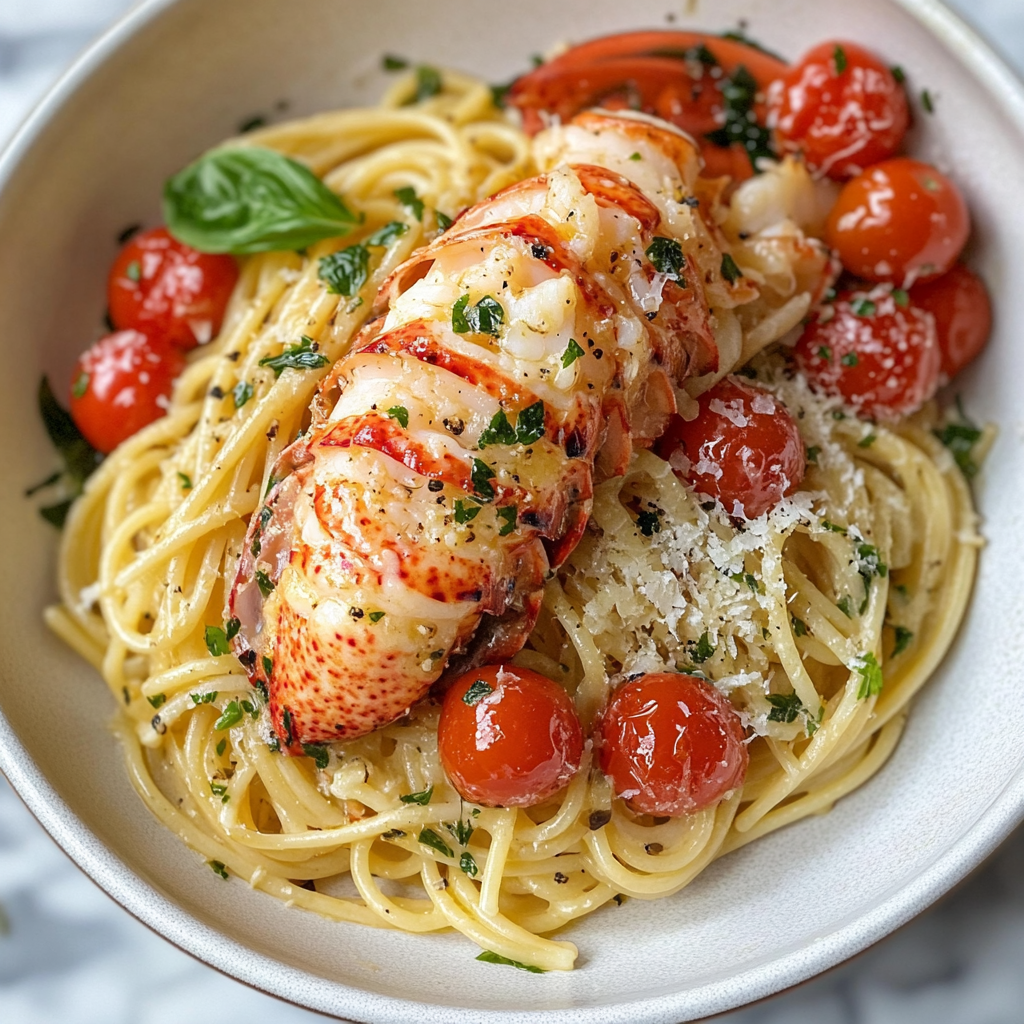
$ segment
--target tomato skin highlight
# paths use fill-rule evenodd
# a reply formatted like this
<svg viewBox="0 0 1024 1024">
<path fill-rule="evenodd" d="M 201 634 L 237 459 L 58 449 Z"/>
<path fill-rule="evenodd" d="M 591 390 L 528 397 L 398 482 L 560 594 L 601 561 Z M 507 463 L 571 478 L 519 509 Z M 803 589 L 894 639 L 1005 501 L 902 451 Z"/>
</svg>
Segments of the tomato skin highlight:
<svg viewBox="0 0 1024 1024">
<path fill-rule="evenodd" d="M 811 322 L 793 349 L 797 366 L 815 390 L 840 398 L 857 414 L 874 420 L 893 421 L 916 410 L 933 395 L 938 386 L 941 359 L 933 315 L 911 304 L 900 305 L 881 288 L 868 293 L 841 293 L 831 308 L 835 311 L 830 319 Z M 871 315 L 858 315 L 854 310 L 866 302 L 875 308 Z"/>
<path fill-rule="evenodd" d="M 533 806 L 567 786 L 579 768 L 583 752 L 583 731 L 572 700 L 561 686 L 536 672 L 510 665 L 491 665 L 464 674 L 449 689 L 444 699 L 438 729 L 438 744 L 442 765 L 453 786 L 464 798 L 484 806 L 503 807 Z"/>
<path fill-rule="evenodd" d="M 910 300 L 914 306 L 927 311 L 934 315 L 941 358 L 941 373 L 946 380 L 952 379 L 957 373 L 977 357 L 988 342 L 992 325 L 992 310 L 989 294 L 983 281 L 963 264 L 957 264 L 942 277 L 915 285 L 910 291 Z"/>
<path fill-rule="evenodd" d="M 869 51 L 852 42 L 834 41 L 817 45 L 770 87 L 768 97 L 768 125 L 775 129 L 780 150 L 785 153 L 803 153 L 809 168 L 838 180 L 849 179 L 871 165 L 893 156 L 899 149 L 911 119 L 905 91 L 886 64 Z M 836 52 L 845 65 L 840 71 Z"/>
<path fill-rule="evenodd" d="M 743 146 L 722 147 L 706 141 L 704 135 L 722 127 L 725 106 L 719 83 L 743 65 L 755 79 L 761 93 L 788 68 L 783 61 L 740 42 L 694 32 L 643 31 L 612 35 L 580 44 L 517 79 L 508 92 L 507 103 L 521 110 L 524 128 L 531 136 L 546 126 L 545 115 L 557 115 L 564 123 L 586 108 L 598 106 L 613 109 L 637 109 L 659 116 L 694 136 L 706 161 L 705 176 L 729 174 L 738 179 L 749 178 L 753 172 Z M 700 48 L 718 62 L 717 66 L 683 58 L 685 53 Z M 763 123 L 767 107 L 760 101 L 754 107 L 759 122 Z"/>
<path fill-rule="evenodd" d="M 671 465 L 677 474 L 699 492 L 709 494 L 721 502 L 730 515 L 748 519 L 759 517 L 800 486 L 806 469 L 806 450 L 796 423 L 784 405 L 766 390 L 727 376 L 698 398 L 699 414 L 689 423 L 677 415 L 656 445 L 656 452 Z"/>
<path fill-rule="evenodd" d="M 691 676 L 671 673 L 651 673 L 623 685 L 614 694 L 596 726 L 599 767 L 612 782 L 616 793 L 635 811 L 655 815 L 682 816 L 712 805 L 743 782 L 749 759 L 741 720 L 728 699 L 710 684 Z"/>
<path fill-rule="evenodd" d="M 970 231 L 970 217 L 962 194 L 951 180 L 928 164 L 907 158 L 898 158 L 877 164 L 844 185 L 826 223 L 826 242 L 836 251 L 845 269 L 864 280 L 895 283 L 904 287 L 940 276 L 952 267 L 964 246 Z"/>
<path fill-rule="evenodd" d="M 184 368 L 185 360 L 181 350 L 165 341 L 151 338 L 138 331 L 126 330 L 109 335 L 99 340 L 79 358 L 72 378 L 70 404 L 71 416 L 87 440 L 99 451 L 108 454 L 129 437 L 166 413 L 174 381 Z"/>
<path fill-rule="evenodd" d="M 220 330 L 227 305 L 239 275 L 237 262 L 232 256 L 201 253 L 173 238 L 166 229 L 161 227 L 137 234 L 127 242 L 113 263 L 108 280 L 108 302 L 111 320 L 119 330 L 138 330 L 188 349 L 211 340 Z"/>
</svg>

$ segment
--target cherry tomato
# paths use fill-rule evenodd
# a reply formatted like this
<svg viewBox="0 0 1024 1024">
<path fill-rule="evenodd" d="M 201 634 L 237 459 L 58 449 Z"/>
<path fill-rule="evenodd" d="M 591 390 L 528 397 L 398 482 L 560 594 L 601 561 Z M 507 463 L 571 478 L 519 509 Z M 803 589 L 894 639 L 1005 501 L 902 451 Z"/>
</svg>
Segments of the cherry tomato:
<svg viewBox="0 0 1024 1024">
<path fill-rule="evenodd" d="M 743 43 L 691 32 L 645 31 L 603 37 L 574 47 L 517 80 L 508 92 L 507 103 L 522 111 L 525 130 L 532 135 L 545 126 L 547 116 L 557 116 L 565 122 L 584 109 L 597 105 L 609 109 L 638 109 L 661 117 L 690 133 L 700 143 L 708 175 L 730 174 L 739 179 L 752 176 L 751 161 L 742 145 L 720 146 L 704 138 L 722 127 L 725 117 L 723 86 L 745 68 L 746 86 L 757 92 L 752 108 L 760 124 L 767 114 L 761 95 L 771 82 L 788 70 L 785 62 Z"/>
<path fill-rule="evenodd" d="M 728 699 L 710 684 L 689 675 L 653 672 L 618 688 L 599 721 L 596 732 L 601 770 L 611 779 L 616 793 L 635 811 L 655 815 L 680 816 L 698 811 L 719 801 L 726 793 L 742 784 L 749 761 L 741 721 Z"/>
<path fill-rule="evenodd" d="M 895 155 L 909 126 L 909 108 L 905 92 L 890 70 L 877 56 L 855 44 L 845 42 L 827 42 L 816 46 L 769 88 L 768 96 L 768 124 L 775 129 L 781 152 L 802 152 L 810 168 L 840 180 L 854 176 L 867 167 Z"/>
<path fill-rule="evenodd" d="M 726 377 L 700 396 L 698 416 L 689 423 L 676 416 L 657 445 L 658 454 L 672 465 L 673 469 L 697 491 L 717 498 L 731 515 L 748 519 L 757 518 L 799 487 L 806 467 L 805 447 L 795 422 L 784 405 L 766 390 Z"/>
<path fill-rule="evenodd" d="M 941 359 L 941 372 L 946 379 L 950 379 L 977 356 L 987 343 L 992 326 L 992 311 L 988 292 L 982 280 L 962 264 L 958 264 L 940 278 L 915 285 L 910 291 L 910 299 L 914 306 L 928 311 L 934 316 Z"/>
<path fill-rule="evenodd" d="M 965 244 L 970 230 L 969 213 L 959 189 L 943 174 L 927 164 L 907 158 L 896 158 L 873 166 L 845 185 L 829 216 L 826 227 L 826 239 L 850 273 L 870 281 L 889 281 L 906 286 L 944 274 L 955 262 Z"/>
<path fill-rule="evenodd" d="M 583 732 L 571 698 L 558 684 L 533 671 L 509 665 L 490 665 L 464 674 L 451 687 L 444 698 L 438 729 L 438 744 L 442 764 L 453 786 L 464 798 L 485 806 L 533 806 L 565 787 L 578 771 L 583 751 Z"/>
<path fill-rule="evenodd" d="M 86 439 L 100 452 L 109 453 L 130 436 L 166 413 L 173 382 L 186 365 L 182 351 L 165 341 L 150 338 L 138 331 L 124 330 L 107 336 L 98 341 L 79 358 L 72 380 L 70 410 L 72 417 Z"/>
<path fill-rule="evenodd" d="M 843 293 L 834 304 L 831 318 L 817 320 L 809 324 L 793 350 L 798 367 L 815 389 L 843 400 L 859 414 L 872 419 L 891 420 L 913 412 L 933 395 L 938 385 L 941 359 L 933 315 L 910 304 L 906 294 L 876 289 L 869 293 Z"/>
<path fill-rule="evenodd" d="M 108 300 L 111 319 L 118 329 L 143 331 L 153 338 L 161 337 L 188 350 L 208 341 L 219 332 L 230 296 L 238 278 L 238 267 L 234 257 L 201 253 L 177 241 L 162 227 L 136 234 L 123 248 L 112 266 L 108 281 Z"/>
</svg>

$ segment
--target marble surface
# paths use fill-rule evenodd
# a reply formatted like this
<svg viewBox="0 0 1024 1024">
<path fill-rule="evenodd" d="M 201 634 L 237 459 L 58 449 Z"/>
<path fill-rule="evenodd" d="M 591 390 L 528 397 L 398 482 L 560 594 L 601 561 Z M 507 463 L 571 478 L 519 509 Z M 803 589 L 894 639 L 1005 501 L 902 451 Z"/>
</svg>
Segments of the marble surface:
<svg viewBox="0 0 1024 1024">
<path fill-rule="evenodd" d="M 253 991 L 195 961 L 140 925 L 90 882 L 50 840 L 0 776 L 0 1021 L 21 1024 L 166 1024 L 213 1020 L 220 1024 L 308 1024 L 324 1018 Z M 972 877 L 925 914 L 860 957 L 803 986 L 762 1003 L 716 1018 L 729 1024 L 1010 1024 L 1024 1021 L 1024 871 L 1024 828 L 1020 829 Z M 131 5 L 129 0 L 0 0 L 0 144 L 8 137 L 35 102 L 88 41 Z M 1024 74 L 1024 0 L 953 0 L 952 5 L 969 18 Z"/>
</svg>

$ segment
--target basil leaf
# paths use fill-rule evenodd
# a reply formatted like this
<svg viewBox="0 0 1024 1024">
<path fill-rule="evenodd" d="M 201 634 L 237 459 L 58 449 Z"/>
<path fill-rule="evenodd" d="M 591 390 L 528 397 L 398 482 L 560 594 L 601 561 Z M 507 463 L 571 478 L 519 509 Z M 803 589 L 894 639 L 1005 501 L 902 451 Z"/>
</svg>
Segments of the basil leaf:
<svg viewBox="0 0 1024 1024">
<path fill-rule="evenodd" d="M 481 434 L 478 440 L 478 448 L 482 449 L 490 445 L 510 445 L 515 443 L 517 438 L 516 430 L 512 426 L 503 410 L 499 409 L 491 420 L 489 425 Z"/>
<path fill-rule="evenodd" d="M 516 438 L 521 445 L 529 445 L 534 443 L 544 436 L 545 431 L 544 422 L 545 411 L 543 401 L 539 401 L 524 409 L 519 415 L 516 427 Z"/>
<path fill-rule="evenodd" d="M 443 88 L 442 76 L 438 70 L 430 66 L 421 65 L 416 68 L 416 92 L 413 98 L 408 101 L 407 105 L 423 101 L 439 94 Z"/>
<path fill-rule="evenodd" d="M 91 446 L 78 429 L 70 415 L 57 401 L 45 375 L 40 381 L 38 393 L 38 407 L 47 435 L 63 461 L 75 495 L 81 493 L 81 486 L 102 461 L 103 456 Z"/>
<path fill-rule="evenodd" d="M 325 745 L 317 744 L 302 744 L 303 750 L 306 755 L 313 758 L 317 769 L 322 770 L 326 769 L 329 763 L 329 753 L 328 749 Z"/>
<path fill-rule="evenodd" d="M 365 241 L 365 245 L 373 247 L 388 247 L 398 238 L 407 233 L 408 227 L 403 221 L 391 221 L 369 236 Z"/>
<path fill-rule="evenodd" d="M 664 274 L 670 280 L 679 281 L 686 261 L 679 242 L 673 239 L 659 236 L 654 238 L 645 252 L 658 273 Z M 724 258 L 723 260 L 723 274 L 724 272 Z"/>
<path fill-rule="evenodd" d="M 400 203 L 418 220 L 422 221 L 424 209 L 424 203 L 417 195 L 414 189 L 410 186 L 406 186 L 395 190 L 393 193 Z"/>
<path fill-rule="evenodd" d="M 721 274 L 731 285 L 744 275 L 735 262 L 731 254 L 725 253 L 722 258 L 721 265 Z"/>
<path fill-rule="evenodd" d="M 434 788 L 432 784 L 427 790 L 409 794 L 401 795 L 400 798 L 401 802 L 408 804 L 415 804 L 425 806 L 429 804 L 433 794 Z"/>
<path fill-rule="evenodd" d="M 768 694 L 767 699 L 772 708 L 767 717 L 769 721 L 787 724 L 793 723 L 803 709 L 803 705 L 799 696 L 794 692 L 789 694 Z"/>
<path fill-rule="evenodd" d="M 242 408 L 252 398 L 254 391 L 252 384 L 244 380 L 238 382 L 232 390 L 232 396 L 236 410 Z"/>
<path fill-rule="evenodd" d="M 326 283 L 331 294 L 339 294 L 346 297 L 351 297 L 368 281 L 370 253 L 366 245 L 358 244 L 341 249 L 319 260 L 318 277 Z"/>
<path fill-rule="evenodd" d="M 220 626 L 205 626 L 205 643 L 210 654 L 215 657 L 230 654 L 230 649 L 227 637 L 225 631 Z"/>
<path fill-rule="evenodd" d="M 345 235 L 359 220 L 331 190 L 305 166 L 273 150 L 253 147 L 237 147 L 212 150 L 170 179 L 164 188 L 164 219 L 173 237 L 203 252 L 240 254 L 301 249 L 323 239 Z"/>
<path fill-rule="evenodd" d="M 492 296 L 485 296 L 476 305 L 470 306 L 468 295 L 462 295 L 453 306 L 452 315 L 452 328 L 457 333 L 482 333 L 497 337 L 500 332 L 500 326 L 504 320 L 504 309 Z"/>
<path fill-rule="evenodd" d="M 237 701 L 231 700 L 221 715 L 214 724 L 215 730 L 222 731 L 235 725 L 241 721 L 244 713 L 242 708 Z"/>
</svg>

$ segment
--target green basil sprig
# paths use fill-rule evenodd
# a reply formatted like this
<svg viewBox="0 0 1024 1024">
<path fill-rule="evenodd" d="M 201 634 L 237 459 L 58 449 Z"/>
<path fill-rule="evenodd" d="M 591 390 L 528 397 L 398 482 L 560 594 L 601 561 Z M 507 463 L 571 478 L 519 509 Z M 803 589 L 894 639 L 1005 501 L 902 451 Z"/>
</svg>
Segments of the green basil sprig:
<svg viewBox="0 0 1024 1024">
<path fill-rule="evenodd" d="M 361 220 L 305 166 L 274 151 L 260 148 L 238 147 L 213 150 L 168 180 L 164 192 L 164 217 L 172 236 L 202 252 L 242 255 L 266 251 L 301 249 L 323 239 L 345 235 Z"/>
</svg>

